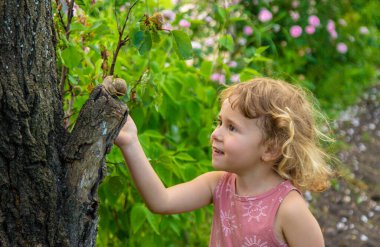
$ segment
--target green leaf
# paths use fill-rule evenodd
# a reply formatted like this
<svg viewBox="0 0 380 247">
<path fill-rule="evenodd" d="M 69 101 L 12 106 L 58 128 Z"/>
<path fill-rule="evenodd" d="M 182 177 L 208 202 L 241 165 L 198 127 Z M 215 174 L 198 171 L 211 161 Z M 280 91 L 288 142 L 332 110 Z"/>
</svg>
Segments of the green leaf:
<svg viewBox="0 0 380 247">
<path fill-rule="evenodd" d="M 134 205 L 131 210 L 130 217 L 131 225 L 133 233 L 136 233 L 141 227 L 145 221 L 146 219 L 145 205 L 139 203 Z"/>
<path fill-rule="evenodd" d="M 240 74 L 240 80 L 242 81 L 246 81 L 251 79 L 256 76 L 260 76 L 261 74 L 257 71 L 253 69 L 249 68 L 245 68 Z"/>
<path fill-rule="evenodd" d="M 145 214 L 145 215 L 150 225 L 154 231 L 157 235 L 160 235 L 159 228 L 159 219 L 160 219 L 158 215 L 155 215 L 149 211 L 150 210 L 145 207 L 144 206 Z"/>
<path fill-rule="evenodd" d="M 139 49 L 144 40 L 144 32 L 139 30 L 139 31 L 132 32 L 131 37 L 132 35 L 132 43 L 135 47 Z"/>
<path fill-rule="evenodd" d="M 255 54 L 261 54 L 270 47 L 268 46 L 261 46 L 263 47 L 259 47 L 255 52 Z"/>
<path fill-rule="evenodd" d="M 180 153 L 176 155 L 175 154 L 175 158 L 178 160 L 187 161 L 195 161 L 195 159 L 188 154 L 186 153 Z"/>
<path fill-rule="evenodd" d="M 145 136 L 152 138 L 159 139 L 164 139 L 164 137 L 160 132 L 153 130 L 147 130 L 145 131 L 140 135 Z"/>
<path fill-rule="evenodd" d="M 226 48 L 228 51 L 232 52 L 234 47 L 234 42 L 231 35 L 227 34 L 229 35 L 224 35 L 219 41 L 219 42 L 221 46 Z"/>
<path fill-rule="evenodd" d="M 69 47 L 65 49 L 62 53 L 62 57 L 64 65 L 71 69 L 78 66 L 80 63 L 82 59 L 82 53 L 80 50 L 73 46 L 69 46 Z"/>
<path fill-rule="evenodd" d="M 210 137 L 209 139 L 211 132 L 212 131 L 208 128 L 202 128 L 199 132 L 198 136 L 198 140 L 201 146 L 204 147 L 208 147 L 210 143 Z"/>
<path fill-rule="evenodd" d="M 153 62 L 150 62 L 150 67 L 155 74 L 157 74 L 161 72 L 159 64 L 155 61 L 151 61 Z"/>
<path fill-rule="evenodd" d="M 151 35 L 149 31 L 145 31 L 144 34 L 144 39 L 142 43 L 138 49 L 140 54 L 143 55 L 150 51 L 150 50 L 152 46 L 152 40 Z"/>
<path fill-rule="evenodd" d="M 210 61 L 208 61 L 204 60 L 201 65 L 200 70 L 201 74 L 206 78 L 209 78 L 211 76 L 213 68 L 213 63 Z"/>
<path fill-rule="evenodd" d="M 155 43 L 159 43 L 160 41 L 160 37 L 157 31 L 153 31 L 152 34 L 153 42 Z"/>
<path fill-rule="evenodd" d="M 83 10 L 86 12 L 88 9 L 88 5 L 89 7 L 88 2 L 88 0 L 76 0 L 75 3 L 76 4 Z"/>
<path fill-rule="evenodd" d="M 227 13 L 226 14 L 226 9 L 223 8 L 218 5 L 214 5 L 215 10 L 216 14 L 216 18 L 218 22 L 224 23 L 226 19 Z"/>
<path fill-rule="evenodd" d="M 176 51 L 179 57 L 185 60 L 191 59 L 192 57 L 192 47 L 190 39 L 186 33 L 182 31 L 178 30 L 174 30 L 170 33 L 172 33 L 174 42 L 176 45 Z"/>
<path fill-rule="evenodd" d="M 194 166 L 194 164 L 190 164 L 188 165 L 184 165 L 183 167 L 183 171 L 185 172 L 183 172 L 185 179 L 189 181 L 195 178 L 198 174 L 197 167 Z"/>
<path fill-rule="evenodd" d="M 108 185 L 111 193 L 117 197 L 121 194 L 124 189 L 125 186 L 124 185 L 123 178 L 119 176 L 114 176 L 110 178 L 108 182 Z"/>
<path fill-rule="evenodd" d="M 75 77 L 70 74 L 68 76 L 69 81 L 74 85 L 78 85 L 78 82 L 75 78 Z"/>
</svg>

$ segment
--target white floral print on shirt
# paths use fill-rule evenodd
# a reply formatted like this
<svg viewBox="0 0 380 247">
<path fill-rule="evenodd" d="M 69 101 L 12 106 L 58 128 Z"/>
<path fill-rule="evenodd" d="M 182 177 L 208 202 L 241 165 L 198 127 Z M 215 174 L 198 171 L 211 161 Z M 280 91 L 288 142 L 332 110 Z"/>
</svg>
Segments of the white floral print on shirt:
<svg viewBox="0 0 380 247">
<path fill-rule="evenodd" d="M 255 234 L 252 238 L 245 237 L 245 241 L 243 245 L 240 247 L 247 247 L 251 246 L 258 247 L 268 247 L 267 242 L 265 242 L 258 238 L 257 237 Z"/>
<path fill-rule="evenodd" d="M 268 215 L 264 212 L 265 210 L 268 206 L 262 206 L 262 201 L 258 202 L 260 203 L 250 202 L 251 203 L 243 208 L 247 210 L 246 213 L 242 215 L 248 217 L 248 222 L 250 222 L 254 217 L 258 223 L 259 221 L 260 223 L 260 217 L 264 217 Z"/>
<path fill-rule="evenodd" d="M 220 213 L 222 226 L 225 237 L 226 236 L 230 235 L 235 229 L 237 229 L 236 221 L 235 219 L 235 215 L 231 215 L 230 212 L 231 211 L 225 212 L 224 213 L 221 209 Z"/>
</svg>

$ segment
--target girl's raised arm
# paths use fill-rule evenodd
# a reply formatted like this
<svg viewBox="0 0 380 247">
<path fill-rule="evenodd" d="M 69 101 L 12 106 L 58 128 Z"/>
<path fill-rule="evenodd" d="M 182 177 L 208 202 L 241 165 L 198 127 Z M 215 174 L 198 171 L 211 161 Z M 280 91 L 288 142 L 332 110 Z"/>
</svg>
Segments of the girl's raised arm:
<svg viewBox="0 0 380 247">
<path fill-rule="evenodd" d="M 170 214 L 191 211 L 207 205 L 212 202 L 212 194 L 217 182 L 224 172 L 211 172 L 203 174 L 191 181 L 168 188 L 166 188 L 150 164 L 138 140 L 136 125 L 129 115 L 127 121 L 123 127 L 115 141 L 115 144 L 120 147 L 131 174 L 136 186 L 148 207 L 152 212 L 162 214 Z"/>
</svg>

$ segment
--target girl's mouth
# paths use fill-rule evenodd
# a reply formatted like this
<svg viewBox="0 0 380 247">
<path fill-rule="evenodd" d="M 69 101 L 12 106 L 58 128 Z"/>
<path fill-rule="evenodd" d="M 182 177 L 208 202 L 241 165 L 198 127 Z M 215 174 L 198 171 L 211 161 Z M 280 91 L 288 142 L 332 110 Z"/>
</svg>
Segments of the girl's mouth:
<svg viewBox="0 0 380 247">
<path fill-rule="evenodd" d="M 213 151 L 217 154 L 224 154 L 224 152 L 217 148 L 213 147 Z"/>
</svg>

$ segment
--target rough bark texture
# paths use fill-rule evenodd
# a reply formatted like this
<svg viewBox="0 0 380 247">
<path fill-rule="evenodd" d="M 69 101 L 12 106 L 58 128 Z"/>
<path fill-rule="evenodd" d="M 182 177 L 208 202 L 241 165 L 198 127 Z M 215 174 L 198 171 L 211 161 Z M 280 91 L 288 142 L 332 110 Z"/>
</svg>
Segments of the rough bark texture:
<svg viewBox="0 0 380 247">
<path fill-rule="evenodd" d="M 126 105 L 112 97 L 102 86 L 98 86 L 92 92 L 89 99 L 83 107 L 78 117 L 76 125 L 65 146 L 63 152 L 65 165 L 67 170 L 65 176 L 68 194 L 64 201 L 64 212 L 66 216 L 63 225 L 70 230 L 69 234 L 70 246 L 95 246 L 95 239 L 88 236 L 96 236 L 96 230 L 98 217 L 96 211 L 98 206 L 97 193 L 98 185 L 103 180 L 105 165 L 105 156 L 110 150 L 119 131 L 126 121 L 128 113 L 128 109 Z"/>
<path fill-rule="evenodd" d="M 82 111 L 72 134 L 66 133 L 63 127 L 63 111 L 57 77 L 51 4 L 49 0 L 1 0 L 0 5 L 0 213 L 0 246 L 93 246 L 96 238 L 96 230 L 97 218 L 96 213 L 97 203 L 96 199 L 97 187 L 103 176 L 104 157 L 123 123 L 126 119 L 127 110 L 126 106 L 110 96 L 101 86 L 95 89 Z"/>
</svg>

